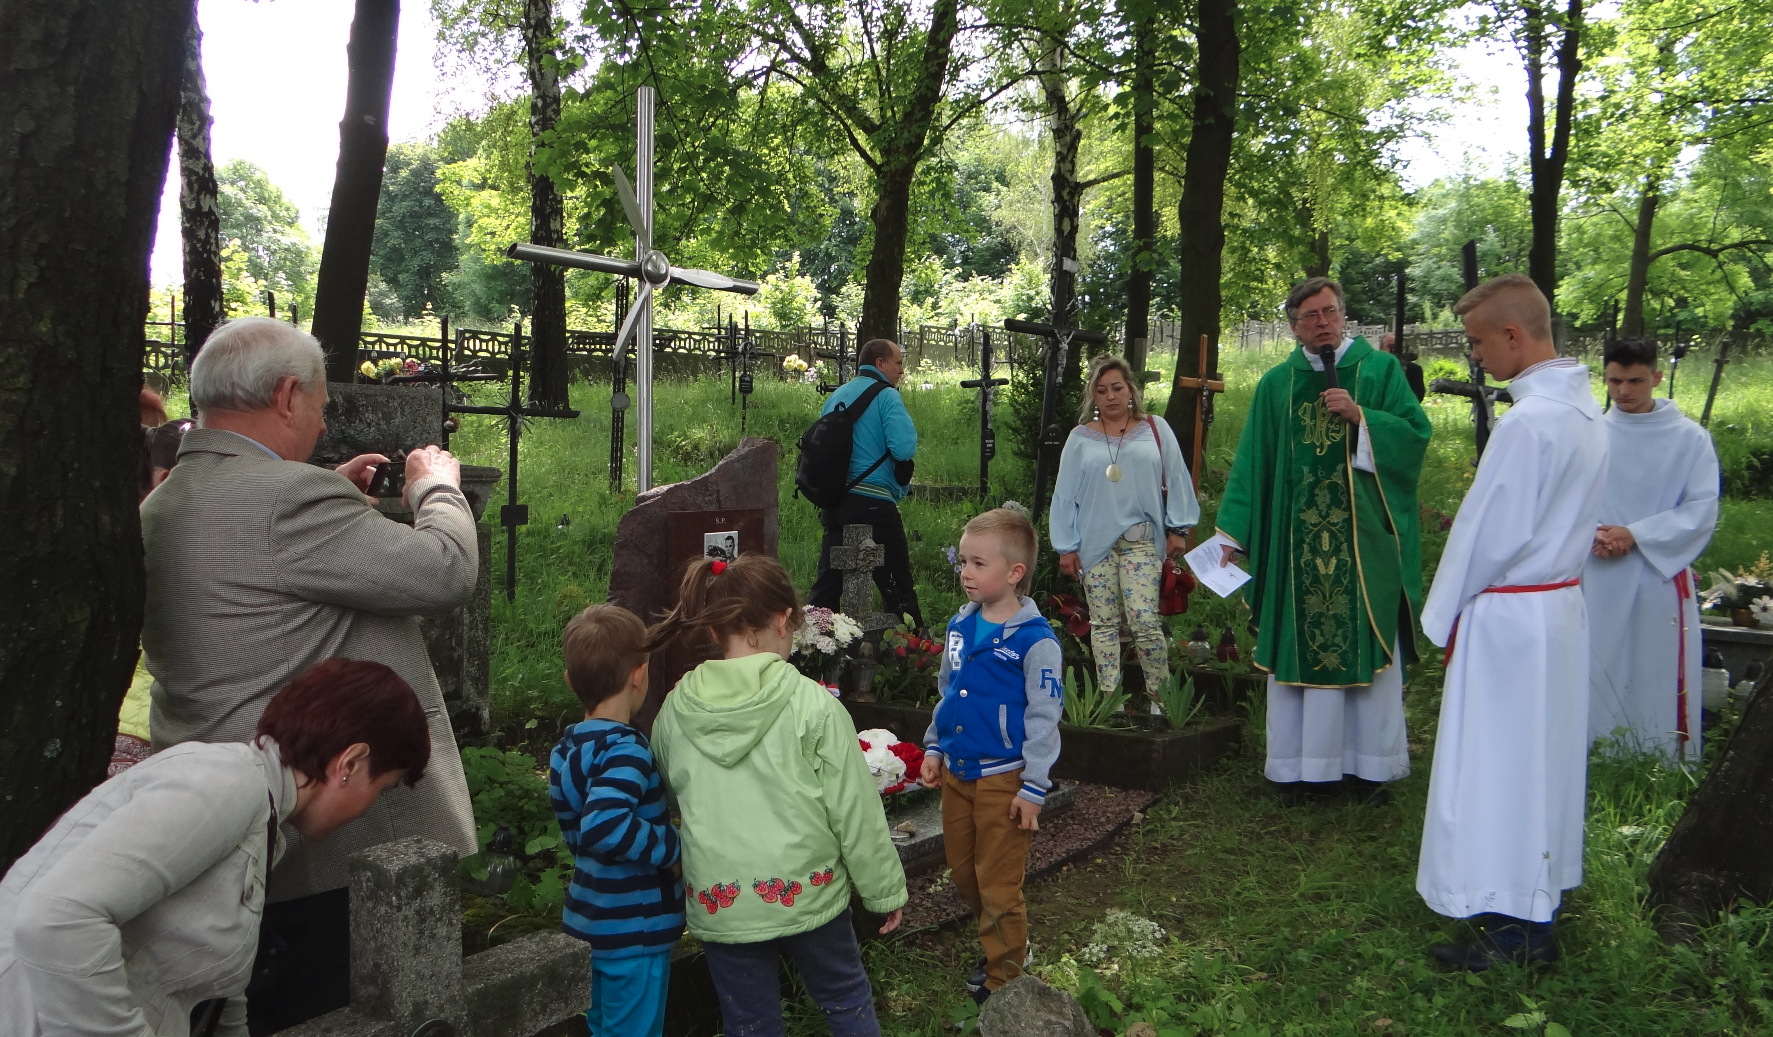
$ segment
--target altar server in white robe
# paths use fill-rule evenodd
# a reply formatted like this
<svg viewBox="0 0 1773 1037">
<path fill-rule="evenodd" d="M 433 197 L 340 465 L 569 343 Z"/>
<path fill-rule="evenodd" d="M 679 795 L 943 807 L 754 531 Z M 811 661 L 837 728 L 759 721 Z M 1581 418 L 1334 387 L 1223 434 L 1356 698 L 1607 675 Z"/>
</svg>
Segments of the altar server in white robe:
<svg viewBox="0 0 1773 1037">
<path fill-rule="evenodd" d="M 1611 458 L 1600 525 L 1582 582 L 1591 630 L 1590 738 L 1614 737 L 1622 748 L 1657 750 L 1675 759 L 1698 761 L 1700 754 L 1702 642 L 1697 592 L 1689 568 L 1711 539 L 1719 516 L 1720 468 L 1711 436 L 1668 399 L 1655 399 L 1652 391 L 1662 381 L 1653 340 L 1627 337 L 1616 341 L 1604 351 L 1604 375 L 1612 407 L 1603 421 L 1610 438 Z"/>
<path fill-rule="evenodd" d="M 1475 358 L 1492 378 L 1511 381 L 1513 404 L 1497 423 L 1448 539 L 1421 618 L 1425 635 L 1449 650 L 1416 889 L 1435 912 L 1475 922 L 1475 942 L 1434 947 L 1433 955 L 1444 963 L 1480 972 L 1497 961 L 1548 962 L 1557 958 L 1550 928 L 1564 891 L 1581 883 L 1588 724 L 1588 633 L 1580 579 L 1597 531 L 1607 470 L 1608 440 L 1585 365 L 1555 355 L 1548 302 L 1529 278 L 1513 273 L 1479 285 L 1456 304 Z"/>
</svg>

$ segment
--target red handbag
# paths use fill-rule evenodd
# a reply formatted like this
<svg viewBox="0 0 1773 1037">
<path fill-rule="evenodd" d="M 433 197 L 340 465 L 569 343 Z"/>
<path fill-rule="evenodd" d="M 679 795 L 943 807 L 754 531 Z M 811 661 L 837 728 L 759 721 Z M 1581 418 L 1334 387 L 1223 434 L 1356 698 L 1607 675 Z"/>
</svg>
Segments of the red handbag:
<svg viewBox="0 0 1773 1037">
<path fill-rule="evenodd" d="M 1158 612 L 1160 616 L 1182 615 L 1188 608 L 1188 596 L 1199 584 L 1189 571 L 1165 555 L 1161 574 Z M 1163 465 L 1161 440 L 1153 418 L 1148 415 L 1146 419 L 1159 451 L 1163 491 L 1162 495 L 1164 517 L 1167 517 L 1167 468 Z M 1161 553 L 1167 546 L 1167 532 L 1158 541 Z M 1164 530 L 1164 525 L 1160 520 L 1158 527 L 1161 534 Z"/>
</svg>

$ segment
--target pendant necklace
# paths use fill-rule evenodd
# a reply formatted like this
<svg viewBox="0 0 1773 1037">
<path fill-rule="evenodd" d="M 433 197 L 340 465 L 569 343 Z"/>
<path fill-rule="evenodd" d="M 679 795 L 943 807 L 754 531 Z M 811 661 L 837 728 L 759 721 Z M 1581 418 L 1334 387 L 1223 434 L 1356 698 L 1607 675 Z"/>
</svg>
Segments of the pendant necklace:
<svg viewBox="0 0 1773 1037">
<path fill-rule="evenodd" d="M 1119 437 L 1116 437 L 1116 445 L 1110 457 L 1110 462 L 1106 468 L 1106 477 L 1112 483 L 1117 483 L 1121 480 L 1123 473 L 1117 462 L 1119 452 L 1124 446 L 1124 437 L 1130 430 L 1130 425 L 1123 429 Z M 1105 421 L 1103 431 L 1106 439 L 1108 437 Z"/>
</svg>

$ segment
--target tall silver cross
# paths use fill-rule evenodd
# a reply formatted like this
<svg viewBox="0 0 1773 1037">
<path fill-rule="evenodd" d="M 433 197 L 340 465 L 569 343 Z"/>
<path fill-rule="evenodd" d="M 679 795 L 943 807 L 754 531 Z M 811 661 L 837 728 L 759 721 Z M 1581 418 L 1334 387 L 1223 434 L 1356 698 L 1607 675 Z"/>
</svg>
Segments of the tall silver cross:
<svg viewBox="0 0 1773 1037">
<path fill-rule="evenodd" d="M 612 351 L 612 362 L 619 362 L 631 333 L 636 346 L 637 491 L 644 492 L 652 487 L 653 394 L 653 321 L 652 300 L 655 289 L 670 285 L 686 285 L 747 295 L 757 294 L 760 284 L 707 270 L 672 266 L 665 254 L 653 248 L 654 89 L 643 85 L 637 92 L 636 176 L 638 192 L 618 166 L 613 170 L 617 192 L 635 235 L 635 260 L 523 243 L 512 244 L 506 254 L 518 260 L 599 271 L 640 280 L 638 296 L 619 332 Z"/>
</svg>

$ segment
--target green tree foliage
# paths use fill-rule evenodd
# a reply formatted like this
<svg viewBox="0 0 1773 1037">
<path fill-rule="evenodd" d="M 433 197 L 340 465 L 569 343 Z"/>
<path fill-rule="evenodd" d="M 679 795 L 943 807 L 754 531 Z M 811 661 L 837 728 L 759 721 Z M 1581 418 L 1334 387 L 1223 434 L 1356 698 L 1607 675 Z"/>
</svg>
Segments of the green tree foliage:
<svg viewBox="0 0 1773 1037">
<path fill-rule="evenodd" d="M 448 312 L 451 308 L 444 294 L 444 277 L 459 265 L 455 237 L 457 220 L 438 190 L 439 149 L 423 143 L 404 143 L 390 146 L 385 164 L 371 255 L 371 270 L 393 293 L 404 316 L 416 317 L 429 305 L 436 313 Z"/>
<path fill-rule="evenodd" d="M 264 170 L 249 161 L 236 159 L 217 170 L 220 239 L 225 251 L 231 246 L 238 251 L 237 272 L 229 269 L 230 257 L 224 255 L 225 289 L 232 315 L 240 312 L 236 303 L 242 284 L 254 284 L 261 295 L 266 288 L 276 293 L 282 313 L 291 301 L 299 304 L 303 313 L 311 313 L 319 253 L 300 224 L 300 210 L 272 183 Z M 239 271 L 252 278 L 252 282 L 241 282 Z"/>
</svg>

